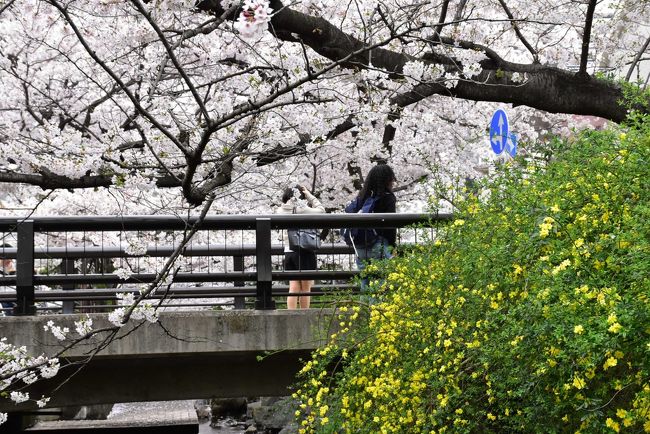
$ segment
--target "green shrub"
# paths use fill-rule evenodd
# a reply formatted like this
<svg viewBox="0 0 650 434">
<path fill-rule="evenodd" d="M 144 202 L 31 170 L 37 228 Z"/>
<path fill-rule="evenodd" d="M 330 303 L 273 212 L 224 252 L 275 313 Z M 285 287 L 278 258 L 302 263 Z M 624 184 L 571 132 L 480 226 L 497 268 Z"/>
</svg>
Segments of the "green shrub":
<svg viewBox="0 0 650 434">
<path fill-rule="evenodd" d="M 297 397 L 302 403 L 297 415 L 305 432 L 433 432 L 462 433 L 519 432 L 560 433 L 650 432 L 650 118 L 640 118 L 626 131 L 585 132 L 568 142 L 556 142 L 560 149 L 549 164 L 520 160 L 483 185 L 480 197 L 470 196 L 461 203 L 458 218 L 427 245 L 380 266 L 386 278 L 375 283 L 380 302 L 371 306 L 345 305 L 339 318 L 342 330 L 305 365 Z"/>
</svg>

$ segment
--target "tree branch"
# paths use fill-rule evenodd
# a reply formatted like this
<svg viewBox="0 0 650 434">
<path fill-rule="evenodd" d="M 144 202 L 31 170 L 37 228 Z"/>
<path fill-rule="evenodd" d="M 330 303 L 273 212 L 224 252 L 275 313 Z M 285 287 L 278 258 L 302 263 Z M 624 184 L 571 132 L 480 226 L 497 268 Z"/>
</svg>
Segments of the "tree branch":
<svg viewBox="0 0 650 434">
<path fill-rule="evenodd" d="M 157 34 L 167 53 L 170 59 L 188 87 L 204 117 L 206 122 L 210 123 L 210 117 L 206 107 L 202 99 L 198 93 L 195 87 L 174 53 L 174 50 L 169 43 L 167 39 L 159 27 L 147 11 L 142 3 L 138 0 L 132 0 L 132 2 L 141 15 L 143 15 L 147 21 Z"/>
<path fill-rule="evenodd" d="M 88 54 L 120 87 L 130 100 L 138 112 L 142 115 L 177 146 L 186 156 L 190 151 L 168 130 L 162 125 L 146 110 L 141 106 L 138 100 L 128 87 L 104 61 L 98 57 L 96 53 L 90 46 L 69 14 L 66 7 L 64 7 L 56 0 L 48 0 L 61 14 L 69 25 Z"/>
<path fill-rule="evenodd" d="M 589 0 L 589 4 L 587 10 L 584 29 L 580 65 L 577 75 L 584 78 L 588 76 L 586 69 L 588 60 L 591 32 L 593 22 L 593 18 L 597 2 L 597 0 Z"/>
<path fill-rule="evenodd" d="M 634 68 L 636 67 L 640 60 L 643 54 L 647 49 L 650 44 L 650 36 L 649 36 L 642 47 L 638 52 L 635 57 L 625 77 L 626 81 L 629 81 L 632 75 Z"/>
<path fill-rule="evenodd" d="M 440 40 L 441 33 L 443 29 L 446 18 L 447 13 L 450 0 L 445 0 L 442 5 L 438 23 L 435 28 L 435 32 L 433 38 L 434 43 Z"/>
<path fill-rule="evenodd" d="M 15 183 L 31 185 L 39 187 L 45 190 L 52 189 L 83 189 L 90 188 L 109 187 L 113 185 L 112 175 L 86 175 L 78 177 L 72 177 L 56 174 L 45 168 L 40 168 L 38 173 L 31 174 L 0 171 L 0 183 Z M 175 179 L 168 176 L 162 176 L 156 179 L 156 185 L 162 188 L 175 187 L 179 187 L 180 183 Z"/>
<path fill-rule="evenodd" d="M 533 58 L 534 63 L 539 63 L 538 55 L 536 51 L 530 44 L 526 39 L 521 32 L 512 12 L 510 10 L 504 0 L 498 0 L 504 10 L 506 14 L 511 21 L 511 24 L 517 36 L 531 54 Z"/>
</svg>

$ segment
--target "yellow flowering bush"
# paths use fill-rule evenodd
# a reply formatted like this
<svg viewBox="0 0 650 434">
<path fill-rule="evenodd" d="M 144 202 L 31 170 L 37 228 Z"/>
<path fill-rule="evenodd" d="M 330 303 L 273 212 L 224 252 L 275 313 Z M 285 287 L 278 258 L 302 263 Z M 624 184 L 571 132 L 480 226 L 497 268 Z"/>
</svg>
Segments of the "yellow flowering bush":
<svg viewBox="0 0 650 434">
<path fill-rule="evenodd" d="M 369 306 L 354 302 L 343 307 L 337 320 L 342 327 L 304 367 L 295 397 L 301 402 L 298 417 L 302 432 L 426 433 L 563 433 L 650 432 L 650 118 L 641 118 L 625 131 L 584 132 L 570 142 L 553 141 L 556 151 L 552 161 L 528 160 L 509 166 L 482 187 L 481 198 L 470 195 L 461 203 L 457 223 L 440 230 L 436 239 L 381 266 L 384 278 L 374 282 L 378 302 Z"/>
</svg>

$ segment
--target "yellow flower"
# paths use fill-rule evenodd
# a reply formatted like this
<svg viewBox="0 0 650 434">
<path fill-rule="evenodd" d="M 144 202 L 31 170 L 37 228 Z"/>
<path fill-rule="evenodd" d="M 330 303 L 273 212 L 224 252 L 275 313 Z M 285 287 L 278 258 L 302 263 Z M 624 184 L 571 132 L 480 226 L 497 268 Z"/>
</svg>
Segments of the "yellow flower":
<svg viewBox="0 0 650 434">
<path fill-rule="evenodd" d="M 496 416 L 495 416 L 491 413 L 487 413 L 487 417 L 488 419 L 493 421 L 496 420 Z"/>
<path fill-rule="evenodd" d="M 577 334 L 582 334 L 584 331 L 584 329 L 582 325 L 576 325 L 574 328 L 574 333 Z"/>
<path fill-rule="evenodd" d="M 575 376 L 572 383 L 575 388 L 580 390 L 584 388 L 586 384 L 584 380 L 581 377 Z"/>
<path fill-rule="evenodd" d="M 582 247 L 580 246 L 584 245 L 584 239 L 580 238 L 579 238 L 574 242 L 574 246 L 577 248 Z"/>
<path fill-rule="evenodd" d="M 622 327 L 618 322 L 614 322 L 607 330 L 613 333 L 618 333 L 622 328 Z"/>
<path fill-rule="evenodd" d="M 539 224 L 540 232 L 540 238 L 544 238 L 548 236 L 553 226 L 554 220 L 553 218 L 549 217 L 545 217 L 543 221 L 543 223 Z"/>
<path fill-rule="evenodd" d="M 606 370 L 610 367 L 612 367 L 617 365 L 617 359 L 613 357 L 609 357 L 605 362 L 603 366 L 603 369 Z"/>
<path fill-rule="evenodd" d="M 567 267 L 571 265 L 571 261 L 568 259 L 566 259 L 563 261 L 551 271 L 551 272 L 552 275 L 556 275 L 560 272 L 565 270 Z"/>
<path fill-rule="evenodd" d="M 555 204 L 551 207 L 551 211 L 556 213 L 560 211 L 559 205 Z"/>
<path fill-rule="evenodd" d="M 609 417 L 606 421 L 606 426 L 610 428 L 616 432 L 618 432 L 620 431 L 620 427 L 619 423 L 610 418 Z"/>
<path fill-rule="evenodd" d="M 460 226 L 464 225 L 465 221 L 462 219 L 459 219 L 455 220 L 453 225 L 456 226 Z"/>
</svg>

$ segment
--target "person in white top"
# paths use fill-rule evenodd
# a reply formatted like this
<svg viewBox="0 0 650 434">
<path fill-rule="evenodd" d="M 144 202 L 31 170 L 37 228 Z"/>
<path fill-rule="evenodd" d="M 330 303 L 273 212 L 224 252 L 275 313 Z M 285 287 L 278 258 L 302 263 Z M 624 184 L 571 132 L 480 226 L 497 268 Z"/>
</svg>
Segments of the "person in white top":
<svg viewBox="0 0 650 434">
<path fill-rule="evenodd" d="M 282 205 L 277 209 L 276 213 L 281 214 L 308 214 L 325 213 L 325 210 L 318 199 L 314 196 L 304 187 L 299 185 L 295 187 L 295 194 L 293 188 L 289 188 L 285 189 L 282 197 Z M 315 252 L 298 247 L 293 250 L 287 245 L 285 248 L 285 259 L 284 263 L 286 271 L 301 270 L 317 270 L 317 265 L 316 256 Z M 314 283 L 314 280 L 301 280 L 299 281 L 290 281 L 289 288 L 289 293 L 309 293 Z M 299 308 L 306 309 L 310 307 L 310 296 L 290 296 L 287 299 L 287 309 L 294 309 Z M 297 199 L 298 191 L 300 196 Z"/>
</svg>

